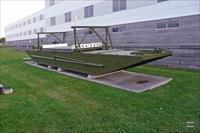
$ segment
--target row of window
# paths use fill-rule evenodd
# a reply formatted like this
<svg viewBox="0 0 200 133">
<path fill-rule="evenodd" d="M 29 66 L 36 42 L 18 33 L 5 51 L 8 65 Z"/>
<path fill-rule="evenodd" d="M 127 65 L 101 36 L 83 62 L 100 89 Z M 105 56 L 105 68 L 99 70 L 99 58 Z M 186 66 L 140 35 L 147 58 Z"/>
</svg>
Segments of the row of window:
<svg viewBox="0 0 200 133">
<path fill-rule="evenodd" d="M 23 36 L 36 34 L 38 32 L 43 32 L 44 30 L 44 28 L 42 27 L 39 29 L 30 30 L 26 31 L 17 33 L 9 35 L 8 34 L 6 38 L 11 38 L 18 37 L 22 37 Z"/>
<path fill-rule="evenodd" d="M 113 12 L 119 11 L 121 10 L 125 10 L 126 8 L 126 1 L 128 0 L 113 0 Z M 84 17 L 86 18 L 93 17 L 94 15 L 94 5 L 89 5 L 91 6 L 84 7 Z M 71 17 L 72 18 L 71 12 L 68 12 L 64 14 L 65 20 L 65 22 L 70 22 L 72 21 Z M 54 16 L 55 17 L 51 17 L 50 20 L 50 25 L 56 25 L 56 17 Z"/>
<path fill-rule="evenodd" d="M 125 10 L 127 7 L 127 0 L 112 0 L 113 2 L 113 12 L 119 11 L 121 10 Z M 23 22 L 9 27 L 9 28 L 6 29 L 6 31 L 16 29 L 26 25 L 31 24 L 31 20 L 32 20 L 33 23 L 36 23 L 37 19 L 37 17 L 34 17 L 31 19 L 26 20 L 28 21 L 23 21 Z M 91 6 L 84 7 L 84 17 L 86 18 L 93 17 L 94 15 L 94 5 L 89 5 Z M 67 12 L 69 13 L 65 13 L 65 22 L 70 22 L 71 20 L 71 12 Z M 50 21 L 51 25 L 56 25 L 56 19 L 57 18 L 53 17 L 51 19 L 50 17 Z M 50 0 L 50 6 L 54 5 L 55 4 L 55 0 Z M 40 15 L 38 18 L 39 21 L 44 20 L 43 15 Z M 161 2 L 166 1 L 168 0 L 158 0 L 158 2 Z"/>
<path fill-rule="evenodd" d="M 156 25 L 156 29 L 165 29 L 174 28 L 178 28 L 180 26 L 179 22 L 168 22 L 166 23 L 157 23 Z M 38 32 L 43 32 L 44 30 L 42 26 L 39 30 L 39 31 L 36 29 L 35 28 L 32 32 L 31 30 L 18 33 L 10 35 L 9 35 L 5 38 L 19 37 L 23 36 L 30 35 L 34 34 Z M 118 26 L 120 27 L 116 27 L 112 28 L 112 32 L 116 33 L 119 32 L 123 32 L 127 30 L 125 26 Z M 92 35 L 92 32 L 91 33 Z"/>
<path fill-rule="evenodd" d="M 174 28 L 178 28 L 180 26 L 179 22 L 167 22 L 165 23 L 157 23 L 156 26 L 157 29 L 165 29 Z"/>
<path fill-rule="evenodd" d="M 113 0 L 113 12 L 124 10 L 126 10 L 127 6 L 127 0 Z M 93 17 L 94 15 L 94 5 L 89 5 L 91 6 L 84 7 L 84 17 L 86 18 Z M 72 18 L 71 13 L 72 12 L 68 12 L 64 14 L 65 20 L 65 22 L 70 22 L 72 21 L 71 16 Z M 56 17 L 51 17 L 50 20 L 50 25 L 56 25 Z M 50 6 L 54 5 L 55 1 L 54 3 L 54 0 L 50 0 L 50 2 L 52 5 Z M 158 2 L 161 2 L 166 1 L 168 0 L 158 0 Z"/>
<path fill-rule="evenodd" d="M 9 27 L 9 28 L 6 29 L 6 31 L 13 30 L 21 27 L 24 26 L 31 24 L 31 23 L 36 23 L 36 21 L 42 21 L 44 19 L 43 16 L 44 15 L 39 15 L 38 19 L 37 17 L 33 17 L 32 19 L 29 19 L 26 21 L 24 21 L 22 22 Z M 32 20 L 32 22 L 30 21 Z"/>
<path fill-rule="evenodd" d="M 161 22 L 163 23 L 157 23 L 156 25 L 156 29 L 166 29 L 179 28 L 180 26 L 179 22 L 177 21 L 173 21 L 175 22 L 169 22 L 165 23 Z M 125 26 L 118 26 L 120 27 L 116 27 L 112 28 L 112 32 L 123 32 L 127 30 Z"/>
<path fill-rule="evenodd" d="M 169 22 L 165 23 L 161 22 L 163 23 L 157 23 L 156 25 L 156 29 L 165 29 L 178 28 L 180 25 L 178 21 L 173 21 L 175 22 Z M 123 32 L 127 30 L 125 26 L 118 26 L 120 27 L 116 27 L 112 28 L 112 32 Z"/>
<path fill-rule="evenodd" d="M 113 3 L 115 3 L 115 8 L 112 9 L 115 11 L 126 9 L 126 0 L 113 0 Z M 55 0 L 49 0 L 49 6 L 51 6 L 55 5 Z M 157 0 L 157 2 L 161 2 L 166 1 L 168 0 Z"/>
<path fill-rule="evenodd" d="M 168 0 L 156 0 L 159 2 L 163 2 Z"/>
</svg>

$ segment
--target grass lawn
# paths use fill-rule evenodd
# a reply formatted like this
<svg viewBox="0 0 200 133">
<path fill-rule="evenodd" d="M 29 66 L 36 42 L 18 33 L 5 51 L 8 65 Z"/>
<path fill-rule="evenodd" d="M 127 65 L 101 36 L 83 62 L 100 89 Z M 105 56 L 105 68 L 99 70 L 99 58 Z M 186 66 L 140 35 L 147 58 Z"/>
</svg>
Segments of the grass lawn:
<svg viewBox="0 0 200 133">
<path fill-rule="evenodd" d="M 156 67 L 144 66 L 128 69 L 131 71 L 171 77 L 173 81 L 166 85 L 153 90 L 138 94 L 117 89 L 99 84 L 62 75 L 55 72 L 39 69 L 24 63 L 23 62 L 22 58 L 27 57 L 25 53 L 16 51 L 15 49 L 5 48 L 0 48 L 0 83 L 11 87 L 14 89 L 14 93 L 10 95 L 0 95 L 0 133 L 42 133 L 87 132 L 129 132 L 133 133 L 154 132 L 163 132 L 161 133 L 178 132 L 182 133 L 189 132 L 200 132 L 200 71 L 171 69 Z M 186 128 L 186 121 L 194 121 L 195 128 Z"/>
</svg>

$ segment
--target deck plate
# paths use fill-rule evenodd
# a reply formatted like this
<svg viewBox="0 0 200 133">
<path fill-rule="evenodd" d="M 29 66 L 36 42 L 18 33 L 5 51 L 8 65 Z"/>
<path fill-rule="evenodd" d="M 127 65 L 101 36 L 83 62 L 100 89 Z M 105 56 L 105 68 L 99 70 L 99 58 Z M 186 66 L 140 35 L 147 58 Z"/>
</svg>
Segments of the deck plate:
<svg viewBox="0 0 200 133">
<path fill-rule="evenodd" d="M 123 70 L 111 73 L 98 76 L 88 76 L 88 77 L 75 73 L 67 71 L 59 71 L 50 67 L 39 65 L 38 64 L 33 62 L 34 61 L 27 61 L 24 63 L 26 63 L 33 66 L 48 70 L 53 71 L 69 76 L 75 77 L 81 79 L 87 80 L 93 82 L 100 83 L 106 85 L 111 86 L 116 88 L 138 93 L 153 89 L 160 86 L 164 85 L 171 81 L 172 79 L 170 78 L 159 76 L 138 73 L 125 71 Z"/>
</svg>

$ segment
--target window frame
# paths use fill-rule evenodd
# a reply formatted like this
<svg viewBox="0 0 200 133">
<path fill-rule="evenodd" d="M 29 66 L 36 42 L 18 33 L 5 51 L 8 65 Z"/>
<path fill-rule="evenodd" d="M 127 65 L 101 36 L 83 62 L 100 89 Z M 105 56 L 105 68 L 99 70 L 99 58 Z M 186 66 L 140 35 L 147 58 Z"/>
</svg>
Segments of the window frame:
<svg viewBox="0 0 200 133">
<path fill-rule="evenodd" d="M 50 7 L 54 5 L 55 5 L 55 0 L 49 0 L 49 5 Z"/>
<path fill-rule="evenodd" d="M 52 26 L 56 25 L 56 17 L 54 16 L 55 17 L 51 17 L 50 20 L 50 25 Z"/>
<path fill-rule="evenodd" d="M 72 18 L 71 12 L 70 10 L 70 12 L 66 12 L 64 15 L 65 19 L 65 23 L 70 22 L 72 21 L 71 16 Z"/>
<path fill-rule="evenodd" d="M 36 17 L 33 17 L 33 23 L 36 23 L 37 19 L 36 21 Z"/>
<path fill-rule="evenodd" d="M 113 6 L 113 12 L 115 12 L 125 10 L 127 9 L 127 0 L 112 0 Z"/>
<path fill-rule="evenodd" d="M 92 5 L 84 7 L 84 18 L 89 18 L 94 16 L 94 5 Z"/>
<path fill-rule="evenodd" d="M 180 28 L 180 22 L 178 21 L 172 21 L 170 22 L 164 22 L 156 23 L 156 30 L 160 30 L 173 29 Z M 159 29 L 158 24 L 161 24 L 166 25 L 164 26 L 160 28 Z M 171 24 L 175 24 L 178 26 L 168 26 Z"/>
<path fill-rule="evenodd" d="M 43 19 L 43 15 L 42 14 L 39 16 L 39 20 L 42 21 Z"/>
</svg>

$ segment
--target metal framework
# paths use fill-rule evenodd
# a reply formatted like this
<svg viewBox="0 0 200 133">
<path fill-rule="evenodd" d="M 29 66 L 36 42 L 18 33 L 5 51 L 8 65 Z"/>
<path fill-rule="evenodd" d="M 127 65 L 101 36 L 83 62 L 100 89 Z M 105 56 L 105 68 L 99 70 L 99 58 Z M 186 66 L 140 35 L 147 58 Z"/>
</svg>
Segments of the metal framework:
<svg viewBox="0 0 200 133">
<path fill-rule="evenodd" d="M 40 51 L 40 46 L 41 44 L 45 44 L 49 39 L 51 36 L 54 36 L 59 43 L 66 43 L 66 40 L 67 32 L 40 32 L 35 34 L 37 34 L 37 42 L 38 40 L 37 45 L 37 46 Z M 44 41 L 43 40 L 40 44 L 40 35 L 43 35 L 41 34 L 50 35 L 48 36 L 47 37 Z M 56 34 L 63 34 L 63 39 L 62 40 L 58 38 Z"/>
<path fill-rule="evenodd" d="M 91 31 L 95 33 L 95 35 L 99 38 L 103 45 L 103 48 L 108 49 L 110 46 L 112 49 L 112 42 L 111 37 L 109 31 L 109 26 L 72 26 L 71 28 L 73 29 L 74 33 L 74 43 L 76 50 L 81 49 L 81 45 L 85 39 L 90 33 Z M 88 32 L 82 37 L 80 41 L 79 40 L 77 32 L 78 29 L 87 29 L 90 31 Z M 104 40 L 103 37 L 95 30 L 97 29 L 105 29 L 106 38 Z"/>
<path fill-rule="evenodd" d="M 112 42 L 111 37 L 109 31 L 109 26 L 72 26 L 71 28 L 73 29 L 74 39 L 75 51 L 82 51 L 81 46 L 81 45 L 84 41 L 87 36 L 92 32 L 92 33 L 96 33 L 95 34 L 99 39 L 102 43 L 103 44 L 102 48 L 107 49 L 110 47 L 112 48 Z M 51 36 L 55 37 L 59 44 L 60 43 L 66 43 L 67 32 L 40 32 L 35 34 L 37 34 L 37 46 L 38 50 L 41 50 L 40 47 L 41 44 L 46 44 L 46 43 L 49 39 Z M 88 29 L 88 33 L 87 31 L 84 36 L 80 39 L 80 41 L 79 42 L 79 38 L 77 33 L 79 29 Z M 104 38 L 98 33 L 96 29 L 104 29 L 105 31 L 105 33 L 106 37 Z M 40 35 L 43 35 L 41 34 L 45 34 L 50 36 L 46 36 L 48 37 L 40 43 Z M 55 34 L 63 34 L 63 39 L 61 39 Z"/>
</svg>

